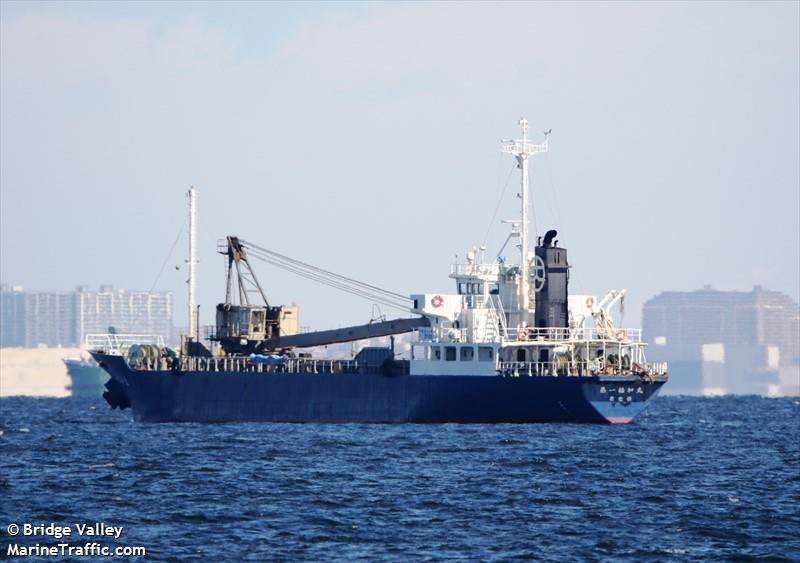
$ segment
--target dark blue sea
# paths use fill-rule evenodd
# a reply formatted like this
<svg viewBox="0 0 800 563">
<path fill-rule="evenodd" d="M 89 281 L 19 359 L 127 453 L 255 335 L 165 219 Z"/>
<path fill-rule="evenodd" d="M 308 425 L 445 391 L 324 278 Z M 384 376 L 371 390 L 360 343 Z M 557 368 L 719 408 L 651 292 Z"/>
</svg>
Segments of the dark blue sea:
<svg viewBox="0 0 800 563">
<path fill-rule="evenodd" d="M 565 424 L 493 425 L 134 424 L 128 412 L 110 411 L 100 399 L 0 399 L 0 546 L 5 559 L 9 545 L 84 545 L 89 537 L 76 537 L 76 525 L 100 522 L 124 529 L 119 539 L 99 539 L 106 546 L 144 546 L 147 557 L 118 559 L 128 561 L 478 561 L 800 560 L 800 403 L 799 399 L 659 397 L 634 424 L 609 426 Z M 47 536 L 9 537 L 8 524 L 71 526 L 69 540 Z M 75 556 L 70 560 L 89 561 L 101 558 Z"/>
</svg>

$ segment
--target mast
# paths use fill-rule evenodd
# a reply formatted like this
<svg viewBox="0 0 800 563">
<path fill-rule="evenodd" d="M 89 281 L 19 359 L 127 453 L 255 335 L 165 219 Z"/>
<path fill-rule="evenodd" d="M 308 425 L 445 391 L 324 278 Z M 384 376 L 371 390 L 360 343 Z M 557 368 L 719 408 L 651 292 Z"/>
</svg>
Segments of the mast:
<svg viewBox="0 0 800 563">
<path fill-rule="evenodd" d="M 187 194 L 189 201 L 189 258 L 188 262 L 189 268 L 188 288 L 189 298 L 188 308 L 189 316 L 189 323 L 188 334 L 190 338 L 195 336 L 197 329 L 196 288 L 196 265 L 197 261 L 196 250 L 196 190 L 192 185 Z"/>
<path fill-rule="evenodd" d="M 532 144 L 528 142 L 528 122 L 525 117 L 521 117 L 518 122 L 522 128 L 522 140 L 507 140 L 502 143 L 501 152 L 513 155 L 517 160 L 518 166 L 521 170 L 521 190 L 520 194 L 521 204 L 520 249 L 520 267 L 521 279 L 518 293 L 520 316 L 520 325 L 525 324 L 527 320 L 527 314 L 530 310 L 529 304 L 530 264 L 528 258 L 529 217 L 529 184 L 528 161 L 531 156 L 548 151 L 548 142 L 546 134 L 544 144 Z"/>
</svg>

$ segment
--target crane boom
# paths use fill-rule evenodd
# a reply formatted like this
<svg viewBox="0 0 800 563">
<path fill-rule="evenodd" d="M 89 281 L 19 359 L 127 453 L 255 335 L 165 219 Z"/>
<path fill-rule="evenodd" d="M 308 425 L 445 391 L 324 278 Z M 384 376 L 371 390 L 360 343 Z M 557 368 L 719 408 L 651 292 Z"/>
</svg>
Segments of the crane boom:
<svg viewBox="0 0 800 563">
<path fill-rule="evenodd" d="M 242 240 L 235 236 L 228 236 L 218 247 L 218 252 L 227 257 L 227 274 L 225 302 L 217 305 L 215 340 L 219 342 L 225 352 L 229 354 L 245 354 L 325 345 L 409 332 L 421 327 L 431 326 L 426 318 L 407 318 L 376 322 L 330 330 L 297 334 L 299 320 L 297 306 L 273 306 L 269 304 L 265 293 L 248 259 L 249 251 L 257 258 L 303 276 L 395 308 L 410 310 L 411 300 L 407 297 L 298 261 Z M 250 295 L 260 296 L 262 304 L 256 303 Z"/>
<path fill-rule="evenodd" d="M 295 347 L 301 348 L 325 345 L 386 336 L 408 332 L 421 328 L 430 326 L 430 322 L 426 317 L 415 318 L 397 319 L 341 328 L 332 330 L 305 333 L 287 336 L 280 336 L 269 344 L 276 349 Z"/>
</svg>

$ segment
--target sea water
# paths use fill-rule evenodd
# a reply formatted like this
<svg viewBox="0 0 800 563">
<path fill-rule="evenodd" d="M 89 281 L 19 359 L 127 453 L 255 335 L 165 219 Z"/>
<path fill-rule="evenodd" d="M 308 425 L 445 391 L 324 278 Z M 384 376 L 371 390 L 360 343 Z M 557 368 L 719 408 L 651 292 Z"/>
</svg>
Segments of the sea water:
<svg viewBox="0 0 800 563">
<path fill-rule="evenodd" d="M 800 560 L 800 400 L 796 398 L 725 397 L 719 398 L 659 397 L 630 425 L 543 424 L 511 425 L 218 424 L 152 424 L 132 422 L 130 412 L 111 411 L 100 398 L 56 399 L 0 398 L 0 558 L 8 557 L 9 545 L 46 548 L 65 544 L 74 550 L 40 560 L 99 560 L 91 554 L 75 552 L 88 546 L 146 548 L 145 557 L 116 558 L 122 561 L 303 561 L 716 560 Z M 44 533 L 23 535 L 23 525 L 62 528 L 62 539 Z M 21 528 L 13 537 L 7 529 L 12 524 Z M 87 530 L 103 531 L 103 535 L 86 535 Z"/>
</svg>

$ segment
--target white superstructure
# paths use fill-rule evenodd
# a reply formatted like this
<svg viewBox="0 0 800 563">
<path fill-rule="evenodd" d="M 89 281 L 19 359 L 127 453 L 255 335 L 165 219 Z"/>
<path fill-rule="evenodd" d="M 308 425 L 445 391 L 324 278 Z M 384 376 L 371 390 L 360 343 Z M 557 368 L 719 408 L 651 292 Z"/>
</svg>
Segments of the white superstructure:
<svg viewBox="0 0 800 563">
<path fill-rule="evenodd" d="M 537 243 L 538 254 L 531 251 L 529 239 L 529 158 L 548 149 L 547 132 L 543 144 L 532 144 L 528 138 L 528 121 L 521 117 L 522 139 L 502 142 L 502 151 L 515 157 L 521 172 L 521 215 L 519 221 L 511 221 L 510 239 L 519 238 L 519 264 L 508 264 L 499 253 L 487 261 L 485 248 L 473 247 L 466 255 L 466 261 L 452 264 L 450 275 L 457 287 L 454 294 L 412 294 L 413 312 L 429 319 L 431 328 L 419 330 L 412 346 L 411 373 L 435 375 L 483 375 L 580 376 L 604 374 L 662 375 L 666 373 L 666 364 L 646 364 L 640 329 L 621 329 L 614 325 L 611 308 L 623 301 L 626 290 L 612 290 L 599 301 L 595 295 L 570 295 L 565 305 L 569 321 L 562 326 L 537 326 L 534 321 L 538 295 L 545 295 L 548 270 L 540 255 L 552 250 L 556 261 L 563 254 L 562 270 L 567 271 L 566 250 L 551 244 L 551 237 Z"/>
</svg>

